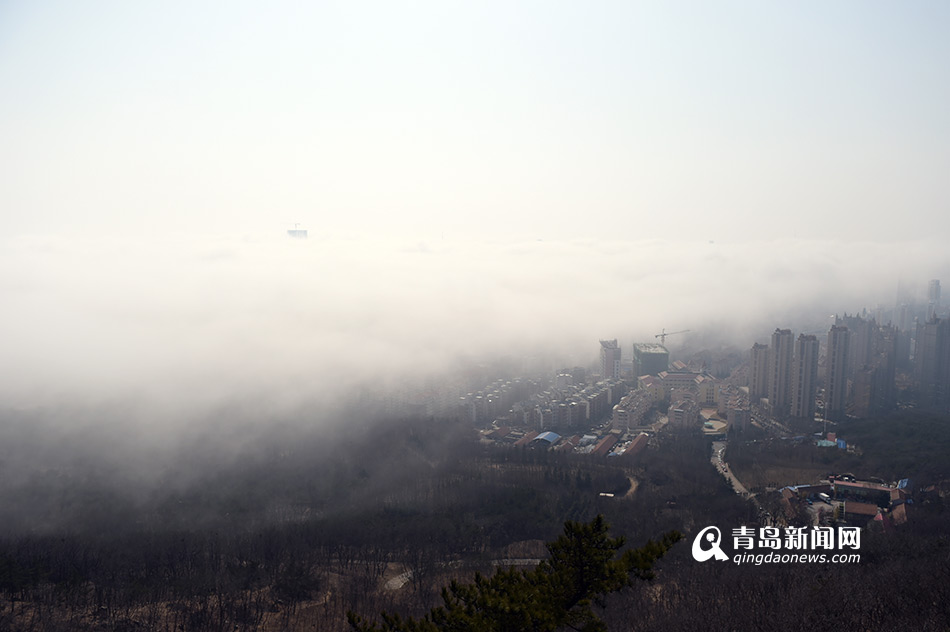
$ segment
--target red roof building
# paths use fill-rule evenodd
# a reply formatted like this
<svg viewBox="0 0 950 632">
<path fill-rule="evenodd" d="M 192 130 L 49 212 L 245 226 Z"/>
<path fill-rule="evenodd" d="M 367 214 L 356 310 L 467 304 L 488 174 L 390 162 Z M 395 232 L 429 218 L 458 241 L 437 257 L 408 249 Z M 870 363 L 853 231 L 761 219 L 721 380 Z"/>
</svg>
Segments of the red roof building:
<svg viewBox="0 0 950 632">
<path fill-rule="evenodd" d="M 600 441 L 591 453 L 596 456 L 606 456 L 617 441 L 617 435 L 609 434 L 602 439 Z"/>
<path fill-rule="evenodd" d="M 644 450 L 648 444 L 649 438 L 645 433 L 640 433 L 627 447 L 624 452 L 624 456 L 634 457 Z"/>
<path fill-rule="evenodd" d="M 527 444 L 535 438 L 540 434 L 536 431 L 530 431 L 521 438 L 517 440 L 514 444 L 515 447 L 519 447 Z"/>
<path fill-rule="evenodd" d="M 867 503 L 851 501 L 847 501 L 843 503 L 843 518 L 847 521 L 856 524 L 865 524 L 870 520 L 875 518 L 881 511 L 877 505 Z"/>
</svg>

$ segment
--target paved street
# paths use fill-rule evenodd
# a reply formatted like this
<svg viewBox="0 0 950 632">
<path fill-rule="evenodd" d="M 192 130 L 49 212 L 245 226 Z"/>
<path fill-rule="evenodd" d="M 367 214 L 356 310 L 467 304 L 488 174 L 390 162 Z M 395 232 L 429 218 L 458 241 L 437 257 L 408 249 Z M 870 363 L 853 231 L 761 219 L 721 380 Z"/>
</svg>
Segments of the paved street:
<svg viewBox="0 0 950 632">
<path fill-rule="evenodd" d="M 713 451 L 711 461 L 725 478 L 731 483 L 733 488 L 742 496 L 748 498 L 754 498 L 732 472 L 726 462 L 722 459 L 727 442 L 723 441 L 715 441 L 713 444 Z"/>
<path fill-rule="evenodd" d="M 772 524 L 772 518 L 763 508 L 754 494 L 750 493 L 746 487 L 741 482 L 733 473 L 723 458 L 724 453 L 727 443 L 726 441 L 713 441 L 713 451 L 710 460 L 717 469 L 729 482 L 738 495 L 754 503 L 759 512 L 761 520 L 763 524 Z"/>
</svg>

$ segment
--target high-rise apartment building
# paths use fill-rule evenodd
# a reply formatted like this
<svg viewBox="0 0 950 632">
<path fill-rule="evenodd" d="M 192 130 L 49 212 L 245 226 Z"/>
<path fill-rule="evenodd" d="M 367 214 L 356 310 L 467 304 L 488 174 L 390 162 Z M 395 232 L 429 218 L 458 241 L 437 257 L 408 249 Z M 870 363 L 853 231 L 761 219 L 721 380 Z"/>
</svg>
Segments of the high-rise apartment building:
<svg viewBox="0 0 950 632">
<path fill-rule="evenodd" d="M 763 398 L 768 397 L 769 355 L 769 348 L 766 344 L 755 343 L 751 349 L 750 360 L 749 391 L 750 401 L 757 404 Z"/>
<path fill-rule="evenodd" d="M 928 285 L 928 305 L 927 320 L 939 315 L 940 311 L 941 288 L 939 279 L 932 279 Z"/>
<path fill-rule="evenodd" d="M 920 394 L 920 405 L 925 408 L 934 408 L 946 410 L 950 404 L 950 320 L 933 317 L 924 323 L 919 323 L 917 329 L 914 373 Z"/>
<path fill-rule="evenodd" d="M 874 393 L 874 400 L 872 408 L 874 412 L 893 409 L 896 405 L 896 370 L 899 358 L 898 349 L 901 336 L 895 327 L 891 325 L 879 327 L 875 345 L 876 354 L 872 361 L 872 366 L 878 371 L 877 382 L 878 387 Z"/>
<path fill-rule="evenodd" d="M 600 351 L 601 359 L 601 375 L 603 380 L 612 379 L 620 379 L 621 373 L 621 350 L 616 339 L 611 340 L 600 340 L 601 347 Z"/>
<path fill-rule="evenodd" d="M 827 375 L 825 397 L 825 415 L 827 419 L 832 420 L 844 419 L 847 402 L 848 369 L 850 332 L 847 326 L 835 324 L 829 331 L 827 344 L 826 365 Z"/>
<path fill-rule="evenodd" d="M 790 329 L 777 329 L 772 334 L 769 353 L 768 397 L 773 416 L 783 416 L 788 414 L 790 405 L 790 382 L 794 342 L 793 335 Z"/>
<path fill-rule="evenodd" d="M 857 372 L 865 368 L 870 362 L 875 350 L 874 346 L 875 338 L 878 329 L 875 321 L 866 319 L 859 315 L 849 315 L 845 313 L 843 317 L 836 317 L 835 324 L 846 326 L 849 331 L 849 348 L 847 366 L 847 378 L 853 380 Z"/>
<path fill-rule="evenodd" d="M 796 342 L 795 347 L 791 380 L 791 416 L 810 419 L 814 418 L 816 401 L 819 343 L 815 335 L 801 334 Z"/>
</svg>

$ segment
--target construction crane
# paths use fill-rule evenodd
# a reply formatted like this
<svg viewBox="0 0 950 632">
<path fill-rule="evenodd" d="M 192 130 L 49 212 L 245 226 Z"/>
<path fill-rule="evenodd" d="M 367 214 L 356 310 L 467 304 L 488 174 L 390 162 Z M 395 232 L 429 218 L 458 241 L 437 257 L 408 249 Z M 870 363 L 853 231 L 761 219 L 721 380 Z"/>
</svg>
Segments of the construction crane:
<svg viewBox="0 0 950 632">
<path fill-rule="evenodd" d="M 690 331 L 689 329 L 672 332 L 666 332 L 664 327 L 661 334 L 656 334 L 655 337 L 660 339 L 662 345 L 665 345 L 666 336 L 677 334 L 686 333 Z"/>
</svg>

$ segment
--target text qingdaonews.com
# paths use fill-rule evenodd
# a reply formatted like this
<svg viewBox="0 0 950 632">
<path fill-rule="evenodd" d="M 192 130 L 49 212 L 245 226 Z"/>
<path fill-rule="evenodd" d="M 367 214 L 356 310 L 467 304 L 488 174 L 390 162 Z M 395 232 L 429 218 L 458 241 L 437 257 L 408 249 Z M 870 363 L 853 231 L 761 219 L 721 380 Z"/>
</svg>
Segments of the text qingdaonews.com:
<svg viewBox="0 0 950 632">
<path fill-rule="evenodd" d="M 760 565 L 764 563 L 768 564 L 781 563 L 827 563 L 838 564 L 859 563 L 861 555 L 857 553 L 828 555 L 823 553 L 809 553 L 783 554 L 775 553 L 759 554 L 745 553 L 733 556 L 732 562 L 737 565 L 748 564 Z"/>
</svg>

